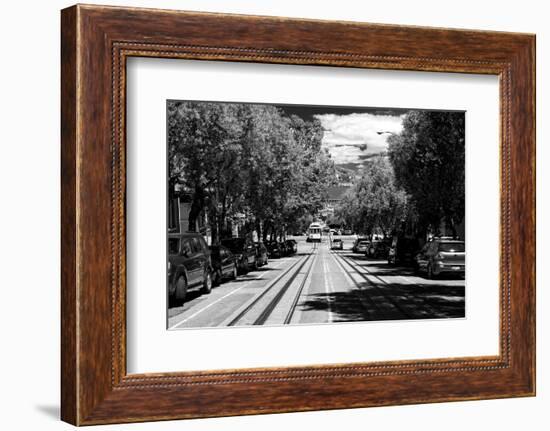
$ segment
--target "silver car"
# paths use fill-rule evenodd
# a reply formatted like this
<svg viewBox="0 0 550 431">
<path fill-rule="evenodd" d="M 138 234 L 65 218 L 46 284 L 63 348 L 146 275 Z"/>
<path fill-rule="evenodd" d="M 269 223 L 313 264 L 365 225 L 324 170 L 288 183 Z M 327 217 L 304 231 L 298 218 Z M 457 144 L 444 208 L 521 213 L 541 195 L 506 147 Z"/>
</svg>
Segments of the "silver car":
<svg viewBox="0 0 550 431">
<path fill-rule="evenodd" d="M 426 244 L 416 256 L 415 261 L 417 271 L 426 273 L 428 278 L 432 278 L 444 274 L 453 274 L 465 276 L 465 245 L 464 241 L 456 240 L 448 240 L 434 239 Z"/>
</svg>

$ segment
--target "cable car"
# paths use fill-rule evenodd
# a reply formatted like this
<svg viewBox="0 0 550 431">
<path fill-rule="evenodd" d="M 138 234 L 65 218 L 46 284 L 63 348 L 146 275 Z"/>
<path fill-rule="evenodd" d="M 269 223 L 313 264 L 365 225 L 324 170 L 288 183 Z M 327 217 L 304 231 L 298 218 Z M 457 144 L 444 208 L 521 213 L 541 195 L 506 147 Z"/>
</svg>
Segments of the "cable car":
<svg viewBox="0 0 550 431">
<path fill-rule="evenodd" d="M 306 242 L 321 242 L 321 240 L 322 228 L 320 223 L 311 223 L 308 229 L 307 235 Z"/>
</svg>

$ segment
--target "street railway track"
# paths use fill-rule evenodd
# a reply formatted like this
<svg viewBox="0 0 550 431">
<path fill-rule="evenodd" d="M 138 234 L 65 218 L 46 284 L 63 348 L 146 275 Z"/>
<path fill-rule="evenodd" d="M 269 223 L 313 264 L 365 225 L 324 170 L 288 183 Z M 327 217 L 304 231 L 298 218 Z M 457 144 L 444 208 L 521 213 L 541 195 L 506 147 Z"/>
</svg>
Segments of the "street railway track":
<svg viewBox="0 0 550 431">
<path fill-rule="evenodd" d="M 309 274 L 312 270 L 315 255 L 318 253 L 314 252 L 318 248 L 314 248 L 314 251 L 312 251 L 303 262 L 295 273 L 291 277 L 281 288 L 276 295 L 258 317 L 254 323 L 254 325 L 263 325 L 271 315 L 273 311 L 277 306 L 294 281 L 308 262 L 310 260 L 312 261 L 300 284 L 288 313 L 283 324 L 289 324 L 302 292 L 304 286 Z"/>
<path fill-rule="evenodd" d="M 317 253 L 318 249 L 318 244 L 314 243 L 311 251 L 305 256 L 298 260 L 274 280 L 259 294 L 250 300 L 235 316 L 231 316 L 228 322 L 223 322 L 221 326 L 237 326 L 248 314 L 252 312 L 264 297 L 270 292 L 274 292 L 276 287 L 280 287 L 277 292 L 254 320 L 252 325 L 263 325 L 269 318 L 302 270 L 306 265 L 308 261 L 312 260 Z M 314 265 L 310 264 L 305 275 L 299 285 L 297 293 L 283 323 L 289 324 L 296 308 L 305 283 Z M 289 273 L 291 275 L 281 286 L 280 283 Z"/>
<path fill-rule="evenodd" d="M 341 260 L 349 265 L 357 274 L 362 275 L 355 267 L 356 266 L 348 262 L 338 253 L 331 251 L 331 253 L 342 271 L 346 274 L 348 278 L 357 288 L 360 293 L 356 292 L 356 296 L 364 308 L 367 317 L 365 320 L 375 321 L 380 320 L 392 320 L 396 319 L 395 313 L 388 310 L 383 309 L 377 301 L 373 299 L 371 294 L 366 290 L 364 286 L 357 282 L 352 276 L 352 272 L 345 267 L 340 261 Z M 405 318 L 408 318 L 408 314 L 402 313 L 400 309 L 396 307 Z M 366 279 L 370 286 L 374 285 L 367 279 Z M 369 303 L 370 307 L 365 303 L 365 299 Z M 386 299 L 386 295 L 382 294 Z"/>
<path fill-rule="evenodd" d="M 290 324 L 294 315 L 296 309 L 306 283 L 312 271 L 313 267 L 315 263 L 315 258 L 313 258 L 308 271 L 304 277 L 296 293 L 293 301 L 291 306 L 285 319 L 284 324 Z M 317 250 L 317 247 L 313 248 Z M 317 253 L 314 254 L 317 256 Z"/>
<path fill-rule="evenodd" d="M 421 297 L 415 297 L 422 302 L 422 307 L 427 315 L 433 316 L 437 316 L 441 314 L 441 310 L 428 303 L 425 298 Z M 391 285 L 393 284 L 385 280 L 379 276 L 372 273 L 369 269 L 362 266 L 361 268 L 372 277 L 378 280 L 382 283 L 386 285 Z M 410 295 L 406 295 L 409 297 L 410 299 Z M 443 314 L 441 317 L 445 317 Z"/>
<path fill-rule="evenodd" d="M 444 312 L 423 298 L 401 290 L 395 284 L 375 274 L 344 253 L 330 250 L 327 255 L 322 243 L 313 243 L 307 253 L 288 258 L 291 263 L 282 273 L 272 279 L 269 283 L 243 303 L 221 322 L 217 322 L 214 326 L 237 326 L 284 325 L 300 323 L 304 304 L 307 304 L 311 282 L 316 273 L 314 268 L 320 269 L 316 264 L 323 255 L 321 270 L 325 278 L 328 323 L 339 320 L 331 306 L 333 288 L 326 257 L 331 256 L 340 273 L 346 278 L 349 286 L 355 286 L 350 292 L 360 305 L 358 313 L 363 315 L 361 321 L 374 321 L 410 319 L 446 317 Z M 170 327 L 176 328 L 210 308 L 216 304 L 247 286 L 240 286 L 182 320 Z M 420 309 L 422 314 L 417 314 Z M 254 281 L 256 277 L 249 281 Z"/>
<path fill-rule="evenodd" d="M 398 302 L 388 295 L 378 286 L 370 280 L 368 278 L 363 272 L 358 270 L 358 265 L 353 262 L 349 257 L 340 255 L 339 253 L 330 252 L 335 256 L 336 259 L 340 259 L 354 269 L 356 273 L 366 281 L 378 294 L 378 296 L 381 296 L 398 311 L 401 316 L 395 316 L 392 318 L 403 319 L 411 319 L 411 316 Z M 383 282 L 383 280 L 378 277 L 376 278 Z M 366 293 L 365 289 L 361 290 Z M 371 298 L 373 302 L 374 300 Z"/>
<path fill-rule="evenodd" d="M 366 268 L 355 263 L 349 257 L 334 253 L 336 255 L 350 266 L 355 269 L 355 272 L 361 276 L 366 281 L 394 306 L 399 310 L 406 319 L 411 319 L 412 317 L 404 308 L 404 306 L 399 304 L 397 299 L 386 294 L 377 284 L 372 282 L 368 277 L 371 277 L 383 284 L 390 287 L 393 284 L 374 274 Z M 428 316 L 437 316 L 441 313 L 432 306 L 423 298 L 418 298 L 422 303 L 422 307 Z"/>
</svg>

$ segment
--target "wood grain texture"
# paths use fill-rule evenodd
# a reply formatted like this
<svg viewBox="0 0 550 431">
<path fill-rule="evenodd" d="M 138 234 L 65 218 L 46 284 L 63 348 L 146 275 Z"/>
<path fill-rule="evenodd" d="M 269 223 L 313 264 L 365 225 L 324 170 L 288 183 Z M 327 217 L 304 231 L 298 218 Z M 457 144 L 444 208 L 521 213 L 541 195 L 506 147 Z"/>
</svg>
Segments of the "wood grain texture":
<svg viewBox="0 0 550 431">
<path fill-rule="evenodd" d="M 311 410 L 533 395 L 535 390 L 535 176 L 534 103 L 535 39 L 533 35 L 292 19 L 91 6 L 75 6 L 62 12 L 62 419 L 76 425 Z M 125 305 L 126 285 L 125 248 L 126 58 L 138 56 L 214 60 L 493 74 L 500 76 L 501 134 L 501 303 L 500 354 L 496 357 L 443 358 L 430 360 L 257 369 L 126 375 Z"/>
<path fill-rule="evenodd" d="M 61 30 L 61 191 L 61 253 L 62 257 L 61 274 L 61 312 L 62 316 L 61 335 L 61 415 L 64 420 L 73 423 L 77 422 L 78 399 L 77 392 L 77 331 L 76 268 L 76 160 L 76 65 L 77 61 L 76 40 L 77 29 L 76 24 L 76 9 L 72 8 L 62 13 Z"/>
</svg>

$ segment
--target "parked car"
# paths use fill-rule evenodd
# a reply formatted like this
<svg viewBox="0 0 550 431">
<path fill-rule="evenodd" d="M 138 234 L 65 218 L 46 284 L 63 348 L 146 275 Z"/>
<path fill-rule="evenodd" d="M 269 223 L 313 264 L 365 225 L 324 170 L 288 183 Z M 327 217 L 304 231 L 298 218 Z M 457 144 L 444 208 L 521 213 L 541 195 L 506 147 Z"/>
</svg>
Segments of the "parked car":
<svg viewBox="0 0 550 431">
<path fill-rule="evenodd" d="M 252 242 L 245 238 L 227 238 L 221 240 L 221 244 L 229 249 L 236 257 L 239 272 L 246 273 L 251 269 L 256 269 L 256 248 Z"/>
<path fill-rule="evenodd" d="M 291 253 L 289 253 L 289 248 L 285 241 L 279 241 L 278 243 L 280 251 L 281 251 L 281 256 L 287 256 Z"/>
<path fill-rule="evenodd" d="M 369 239 L 367 238 L 358 238 L 354 243 L 352 250 L 355 253 L 365 253 L 370 243 Z"/>
<path fill-rule="evenodd" d="M 256 266 L 259 267 L 266 265 L 267 265 L 268 261 L 268 251 L 266 247 L 263 242 L 256 242 L 254 243 L 256 250 Z"/>
<path fill-rule="evenodd" d="M 388 263 L 392 265 L 396 265 L 398 264 L 402 265 L 413 264 L 414 262 L 415 255 L 418 249 L 418 242 L 416 238 L 400 237 L 397 236 L 392 238 L 392 242 L 388 252 Z"/>
<path fill-rule="evenodd" d="M 211 246 L 210 251 L 211 263 L 213 271 L 213 284 L 216 286 L 221 284 L 222 280 L 227 278 L 232 279 L 237 279 L 238 267 L 237 260 L 234 254 L 227 248 L 221 245 L 219 246 Z"/>
<path fill-rule="evenodd" d="M 374 258 L 382 258 L 387 259 L 389 251 L 391 244 L 388 240 L 382 239 L 384 240 L 375 240 L 370 243 L 366 253 L 365 253 L 367 257 Z"/>
<path fill-rule="evenodd" d="M 340 239 L 333 239 L 332 242 L 331 249 L 343 250 L 343 241 Z"/>
<path fill-rule="evenodd" d="M 293 239 L 288 239 L 290 240 L 286 240 L 285 243 L 287 247 L 287 253 L 293 255 L 291 254 L 295 254 L 297 251 L 297 242 Z"/>
<path fill-rule="evenodd" d="M 342 233 L 344 235 L 351 235 L 353 234 L 352 230 L 348 229 L 344 229 Z"/>
<path fill-rule="evenodd" d="M 415 267 L 418 272 L 425 272 L 428 278 L 433 278 L 442 274 L 455 274 L 463 277 L 465 273 L 465 245 L 464 241 L 443 239 L 436 238 L 426 244 L 416 256 L 415 261 Z"/>
<path fill-rule="evenodd" d="M 276 241 L 267 241 L 265 244 L 266 247 L 268 252 L 268 257 L 271 258 L 278 258 L 282 257 L 282 252 L 280 248 L 279 243 Z"/>
<path fill-rule="evenodd" d="M 186 295 L 188 291 L 197 288 L 202 289 L 203 293 L 210 293 L 213 285 L 210 251 L 202 235 L 198 233 L 186 233 L 182 234 L 169 234 L 168 243 L 168 289 L 169 299 L 172 304 L 179 304 L 184 302 Z"/>
</svg>

